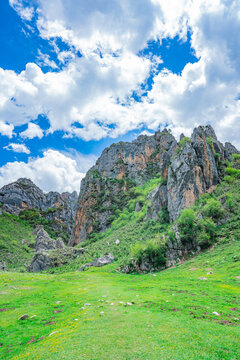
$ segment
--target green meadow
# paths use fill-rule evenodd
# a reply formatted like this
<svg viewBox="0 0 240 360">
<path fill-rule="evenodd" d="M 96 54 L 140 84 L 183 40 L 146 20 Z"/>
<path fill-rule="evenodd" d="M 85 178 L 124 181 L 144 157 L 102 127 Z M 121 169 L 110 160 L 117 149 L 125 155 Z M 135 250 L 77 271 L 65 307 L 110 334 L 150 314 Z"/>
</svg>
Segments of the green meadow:
<svg viewBox="0 0 240 360">
<path fill-rule="evenodd" d="M 114 264 L 103 268 L 93 268 L 83 272 L 72 272 L 60 274 L 38 274 L 1 272 L 0 277 L 0 358 L 19 360 L 43 359 L 53 360 L 65 359 L 114 360 L 141 359 L 145 360 L 164 359 L 175 360 L 192 359 L 223 359 L 236 360 L 240 359 L 240 270 L 238 258 L 240 251 L 240 242 L 234 240 L 226 242 L 222 241 L 200 255 L 174 267 L 154 274 L 128 275 L 116 272 Z M 24 314 L 30 315 L 26 320 L 18 320 Z"/>
</svg>

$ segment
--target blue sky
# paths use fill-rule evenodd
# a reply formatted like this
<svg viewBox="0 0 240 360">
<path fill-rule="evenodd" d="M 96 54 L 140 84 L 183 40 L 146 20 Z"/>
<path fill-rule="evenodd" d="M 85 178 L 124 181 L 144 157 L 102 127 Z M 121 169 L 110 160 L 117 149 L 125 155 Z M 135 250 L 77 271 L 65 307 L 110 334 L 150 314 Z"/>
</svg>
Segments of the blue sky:
<svg viewBox="0 0 240 360">
<path fill-rule="evenodd" d="M 44 190 L 70 191 L 79 189 L 81 179 L 105 147 L 116 141 L 131 141 L 143 132 L 150 134 L 159 129 L 170 127 L 177 138 L 183 131 L 187 136 L 196 125 L 209 123 L 213 125 L 221 141 L 230 141 L 239 146 L 240 45 L 239 41 L 240 19 L 240 7 L 238 1 L 205 0 L 192 2 L 188 0 L 139 0 L 137 5 L 129 0 L 102 0 L 98 1 L 48 0 L 3 0 L 0 5 L 0 186 L 24 176 L 29 177 Z"/>
</svg>

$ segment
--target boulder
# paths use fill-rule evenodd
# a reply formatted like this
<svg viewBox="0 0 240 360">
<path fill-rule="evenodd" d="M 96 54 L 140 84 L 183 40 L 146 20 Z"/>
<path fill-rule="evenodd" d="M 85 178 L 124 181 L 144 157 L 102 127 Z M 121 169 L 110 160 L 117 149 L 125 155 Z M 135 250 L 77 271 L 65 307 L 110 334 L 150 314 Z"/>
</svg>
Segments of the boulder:
<svg viewBox="0 0 240 360">
<path fill-rule="evenodd" d="M 114 260 L 114 256 L 111 254 L 107 254 L 109 255 L 105 255 L 102 257 L 94 259 L 94 261 L 93 262 L 84 264 L 79 270 L 80 271 L 84 271 L 88 269 L 90 267 L 99 267 L 107 265 L 113 262 Z"/>
<path fill-rule="evenodd" d="M 30 265 L 28 269 L 31 272 L 37 272 L 51 268 L 63 265 L 82 254 L 86 250 L 79 248 L 67 248 L 63 243 L 62 239 L 51 239 L 47 232 L 44 230 L 43 226 L 37 226 L 34 232 L 36 236 L 35 243 L 35 250 L 36 254 L 34 255 Z"/>
<path fill-rule="evenodd" d="M 44 229 L 43 226 L 37 226 L 34 232 L 35 236 L 36 234 L 35 245 L 35 251 L 38 252 L 51 250 L 58 249 L 64 249 L 65 247 L 63 240 L 61 238 L 54 240 L 56 239 L 51 239 L 48 234 Z"/>
<path fill-rule="evenodd" d="M 28 269 L 30 273 L 31 272 L 39 272 L 48 269 L 61 266 L 68 263 L 70 261 L 84 253 L 85 250 L 80 248 L 78 249 L 70 248 L 67 248 L 63 249 L 58 249 L 39 252 L 34 255 L 30 265 Z"/>
</svg>

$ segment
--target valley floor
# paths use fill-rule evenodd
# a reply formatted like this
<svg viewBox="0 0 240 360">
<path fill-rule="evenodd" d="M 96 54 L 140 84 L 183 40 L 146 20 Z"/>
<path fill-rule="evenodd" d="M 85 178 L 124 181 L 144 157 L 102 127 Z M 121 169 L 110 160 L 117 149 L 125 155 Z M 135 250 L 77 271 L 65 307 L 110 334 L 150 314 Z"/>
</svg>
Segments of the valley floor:
<svg viewBox="0 0 240 360">
<path fill-rule="evenodd" d="M 114 272 L 114 265 L 99 269 L 91 269 L 85 272 L 79 272 L 60 274 L 0 273 L 0 359 L 52 360 L 56 359 L 123 360 L 147 360 L 162 359 L 166 360 L 203 359 L 210 360 L 225 359 L 240 360 L 240 268 L 239 263 L 240 243 L 234 240 L 230 243 L 223 243 L 176 267 L 158 273 L 145 275 L 127 275 Z M 22 314 L 28 314 L 29 318 L 25 320 L 18 320 Z"/>
</svg>

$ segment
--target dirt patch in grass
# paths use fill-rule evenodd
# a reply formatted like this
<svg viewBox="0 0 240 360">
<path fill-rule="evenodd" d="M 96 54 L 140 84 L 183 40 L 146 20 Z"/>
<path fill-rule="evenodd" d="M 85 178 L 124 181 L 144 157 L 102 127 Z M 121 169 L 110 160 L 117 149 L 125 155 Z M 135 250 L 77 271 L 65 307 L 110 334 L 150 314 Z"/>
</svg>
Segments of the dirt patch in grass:
<svg viewBox="0 0 240 360">
<path fill-rule="evenodd" d="M 0 312 L 4 312 L 9 310 L 13 310 L 16 308 L 12 307 L 10 308 L 0 308 Z"/>
<path fill-rule="evenodd" d="M 56 321 L 50 321 L 52 322 L 48 322 L 42 325 L 45 325 L 43 326 L 52 325 L 56 323 Z"/>
</svg>

